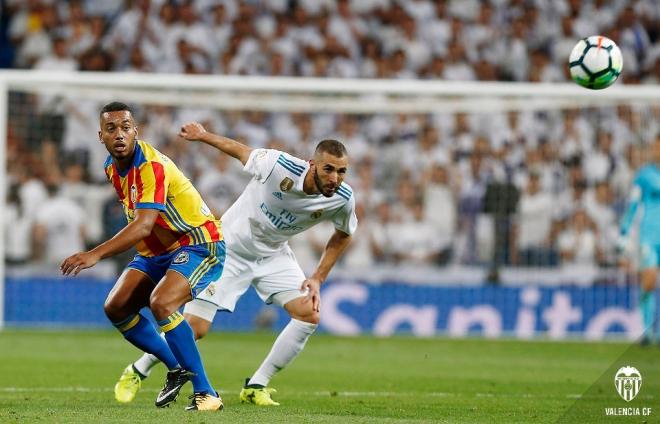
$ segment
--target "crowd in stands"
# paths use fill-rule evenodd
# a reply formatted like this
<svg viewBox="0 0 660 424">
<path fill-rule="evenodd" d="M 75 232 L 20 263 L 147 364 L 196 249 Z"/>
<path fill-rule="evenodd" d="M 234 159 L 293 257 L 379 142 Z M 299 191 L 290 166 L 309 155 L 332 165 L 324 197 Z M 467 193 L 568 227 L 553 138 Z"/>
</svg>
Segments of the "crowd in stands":
<svg viewBox="0 0 660 424">
<path fill-rule="evenodd" d="M 196 1 L 150 0 L 72 0 L 65 2 L 50 0 L 7 0 L 8 37 L 14 50 L 13 66 L 17 68 L 103 70 L 149 72 L 385 78 L 440 78 L 446 80 L 561 81 L 567 79 L 565 61 L 577 39 L 596 34 L 609 36 L 619 44 L 624 55 L 625 71 L 622 77 L 626 83 L 657 83 L 660 64 L 660 47 L 657 43 L 659 12 L 655 0 L 546 0 L 262 0 L 200 0 Z"/>
<path fill-rule="evenodd" d="M 342 265 L 363 268 L 382 263 L 412 265 L 615 266 L 618 223 L 634 173 L 642 163 L 647 147 L 660 139 L 660 107 L 621 106 L 610 108 L 482 114 L 354 115 L 209 111 L 204 109 L 135 105 L 140 137 L 152 143 L 181 167 L 219 216 L 240 193 L 247 180 L 236 160 L 176 138 L 179 125 L 192 119 L 202 122 L 209 130 L 241 140 L 251 146 L 277 148 L 307 159 L 318 139 L 335 138 L 347 144 L 352 166 L 347 179 L 358 199 L 359 230 Z M 607 35 L 618 43 L 624 55 L 624 84 L 657 84 L 660 79 L 659 11 L 654 1 L 394 0 L 304 0 L 96 1 L 8 0 L 3 11 L 13 68 L 61 70 L 375 78 L 565 82 L 567 56 L 578 38 L 595 34 Z M 11 264 L 56 264 L 70 253 L 112 236 L 126 221 L 101 168 L 107 153 L 97 141 L 99 103 L 89 100 L 11 93 L 8 146 L 7 261 Z M 329 229 L 319 226 L 294 240 L 294 250 L 303 264 L 311 267 L 324 246 Z"/>
</svg>

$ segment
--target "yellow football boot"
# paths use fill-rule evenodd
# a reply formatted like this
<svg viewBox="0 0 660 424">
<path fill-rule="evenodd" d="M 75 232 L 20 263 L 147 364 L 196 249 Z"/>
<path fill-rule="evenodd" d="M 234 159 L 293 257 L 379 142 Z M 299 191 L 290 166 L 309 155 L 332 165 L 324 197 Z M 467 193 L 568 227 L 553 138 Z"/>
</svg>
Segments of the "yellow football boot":
<svg viewBox="0 0 660 424">
<path fill-rule="evenodd" d="M 249 379 L 246 379 L 246 385 L 241 391 L 239 396 L 241 403 L 251 403 L 260 406 L 278 406 L 281 404 L 272 400 L 271 394 L 276 393 L 276 389 L 268 387 L 258 386 L 254 385 L 249 387 L 248 383 Z"/>
<path fill-rule="evenodd" d="M 222 410 L 224 406 L 222 400 L 219 395 L 215 396 L 208 393 L 195 393 L 189 397 L 192 401 L 190 405 L 185 408 L 188 411 L 198 410 L 201 411 L 218 411 Z"/>
<path fill-rule="evenodd" d="M 132 364 L 129 364 L 124 370 L 114 388 L 115 399 L 121 403 L 131 403 L 140 389 L 142 380 L 139 374 L 134 369 Z"/>
</svg>

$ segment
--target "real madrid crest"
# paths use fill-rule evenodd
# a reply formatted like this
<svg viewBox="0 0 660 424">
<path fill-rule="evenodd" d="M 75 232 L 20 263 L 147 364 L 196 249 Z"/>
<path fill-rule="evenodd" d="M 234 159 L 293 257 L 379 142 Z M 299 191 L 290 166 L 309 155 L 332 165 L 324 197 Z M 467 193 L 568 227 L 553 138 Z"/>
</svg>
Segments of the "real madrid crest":
<svg viewBox="0 0 660 424">
<path fill-rule="evenodd" d="M 209 296 L 213 296 L 215 293 L 215 287 L 213 285 L 209 285 L 206 290 L 206 292 Z"/>
<path fill-rule="evenodd" d="M 281 181 L 280 186 L 280 188 L 282 192 L 286 192 L 290 190 L 293 186 L 294 184 L 293 180 L 287 177 L 286 177 Z"/>
<path fill-rule="evenodd" d="M 319 218 L 320 218 L 323 213 L 324 210 L 322 209 L 315 211 L 311 213 L 310 217 L 315 220 Z"/>
</svg>

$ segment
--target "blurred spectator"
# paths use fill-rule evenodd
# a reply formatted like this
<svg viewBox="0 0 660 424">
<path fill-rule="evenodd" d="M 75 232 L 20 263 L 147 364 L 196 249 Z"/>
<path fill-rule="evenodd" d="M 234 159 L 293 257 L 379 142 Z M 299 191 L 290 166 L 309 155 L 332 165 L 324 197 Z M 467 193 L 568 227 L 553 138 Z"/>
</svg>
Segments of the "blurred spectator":
<svg viewBox="0 0 660 424">
<path fill-rule="evenodd" d="M 19 190 L 17 185 L 12 185 L 7 192 L 7 199 L 6 208 L 4 212 L 4 221 L 2 224 L 4 227 L 4 244 L 6 251 L 6 262 L 10 265 L 19 265 L 27 263 L 32 258 L 32 219 L 27 216 L 19 194 Z"/>
<path fill-rule="evenodd" d="M 449 261 L 452 250 L 452 242 L 456 232 L 456 203 L 449 178 L 449 172 L 446 164 L 438 163 L 434 163 L 425 177 L 423 196 L 424 200 L 424 221 L 430 223 L 433 227 L 431 232 L 436 237 L 439 251 L 437 258 L 437 264 L 445 264 Z"/>
<path fill-rule="evenodd" d="M 80 56 L 79 63 L 79 69 L 82 71 L 90 71 L 103 72 L 112 70 L 114 62 L 112 56 L 106 51 L 97 49 L 92 47 L 82 55 Z"/>
<path fill-rule="evenodd" d="M 127 222 L 122 203 L 118 201 L 114 192 L 113 195 L 108 197 L 102 205 L 102 225 L 103 233 L 101 238 L 104 240 L 108 240 L 114 236 L 127 225 Z M 121 270 L 132 258 L 136 253 L 135 247 L 112 257 L 109 259 L 115 264 L 116 270 Z"/>
<path fill-rule="evenodd" d="M 400 220 L 396 218 L 388 202 L 383 202 L 377 205 L 373 219 L 372 231 L 369 234 L 372 252 L 375 261 L 384 263 L 389 262 L 395 262 L 396 244 L 397 242 Z"/>
<path fill-rule="evenodd" d="M 67 118 L 65 124 L 63 139 L 61 148 L 64 155 L 77 158 L 79 162 L 84 168 L 84 173 L 97 182 L 105 182 L 106 177 L 102 165 L 108 153 L 98 140 L 98 112 L 101 106 L 100 102 L 83 98 L 69 98 L 63 99 L 62 105 Z"/>
<path fill-rule="evenodd" d="M 39 0 L 30 0 L 25 2 L 12 18 L 9 25 L 9 33 L 11 40 L 17 44 L 16 66 L 20 68 L 32 67 L 38 59 L 48 54 L 51 50 L 52 40 L 55 35 L 55 31 L 60 23 L 55 5 L 47 5 Z"/>
<path fill-rule="evenodd" d="M 77 61 L 68 54 L 67 49 L 67 40 L 64 38 L 58 37 L 53 39 L 51 53 L 43 56 L 38 59 L 34 65 L 34 69 L 57 71 L 73 71 L 77 69 L 78 65 Z"/>
<path fill-rule="evenodd" d="M 436 264 L 440 263 L 440 257 L 443 252 L 443 248 L 441 240 L 436 235 L 436 229 L 430 219 L 425 216 L 423 203 L 420 199 L 416 199 L 413 203 L 408 206 L 409 210 L 405 217 L 398 226 L 399 235 L 395 244 L 395 254 L 396 262 L 404 265 L 413 265 Z M 446 263 L 446 253 L 443 262 Z"/>
<path fill-rule="evenodd" d="M 602 254 L 598 245 L 598 234 L 595 226 L 587 214 L 583 209 L 577 209 L 569 220 L 566 229 L 559 234 L 558 245 L 563 264 L 589 266 L 594 266 L 601 260 Z"/>
<path fill-rule="evenodd" d="M 352 240 L 343 256 L 342 264 L 352 269 L 365 269 L 373 266 L 375 262 L 370 238 L 370 234 L 372 230 L 371 221 L 364 203 L 359 201 L 356 205 L 356 214 L 359 223 L 358 228 L 353 236 Z"/>
<path fill-rule="evenodd" d="M 526 187 L 521 196 L 518 206 L 518 214 L 515 235 L 516 264 L 533 266 L 556 265 L 558 260 L 551 250 L 550 233 L 553 219 L 554 199 L 551 193 L 542 190 L 540 170 L 532 169 L 529 173 Z"/>
<path fill-rule="evenodd" d="M 332 138 L 339 140 L 345 145 L 353 163 L 358 163 L 365 159 L 371 155 L 371 149 L 364 134 L 359 127 L 359 122 L 356 117 L 349 115 L 340 117 L 336 134 Z"/>
<path fill-rule="evenodd" d="M 606 181 L 600 181 L 596 183 L 595 188 L 587 193 L 585 197 L 585 210 L 590 218 L 594 222 L 598 237 L 598 248 L 602 255 L 599 259 L 602 265 L 615 265 L 617 260 L 616 253 L 616 249 L 619 233 L 617 230 L 618 224 L 616 214 L 612 206 L 613 202 L 612 190 Z"/>
<path fill-rule="evenodd" d="M 85 250 L 85 223 L 86 219 L 83 209 L 74 202 L 61 194 L 59 187 L 55 184 L 49 184 L 47 188 L 49 196 L 41 205 L 35 217 L 34 236 L 34 256 L 36 260 L 54 267 L 58 265 L 67 257 L 77 252 Z"/>
<path fill-rule="evenodd" d="M 60 190 L 60 195 L 73 201 L 83 210 L 85 218 L 85 235 L 87 244 L 102 241 L 103 231 L 102 225 L 103 205 L 109 196 L 114 196 L 114 192 L 111 186 L 107 184 L 98 185 L 90 184 L 88 175 L 85 168 L 82 164 L 80 158 L 72 156 L 64 166 L 62 186 Z M 98 146 L 96 150 L 103 150 Z"/>
<path fill-rule="evenodd" d="M 597 181 L 602 181 L 610 177 L 614 170 L 615 165 L 614 160 L 614 155 L 612 149 L 612 134 L 601 130 L 597 137 L 597 145 L 595 149 L 590 149 L 586 153 L 582 165 L 585 177 L 588 182 L 593 183 Z"/>
<path fill-rule="evenodd" d="M 214 158 L 212 166 L 205 167 L 195 185 L 203 195 L 205 201 L 216 217 L 221 217 L 243 190 L 247 182 L 241 168 L 235 160 L 228 155 L 214 152 L 212 155 Z"/>
<path fill-rule="evenodd" d="M 17 169 L 15 175 L 17 183 L 19 184 L 18 195 L 25 216 L 30 219 L 34 219 L 39 212 L 48 197 L 48 193 L 44 184 L 40 179 L 36 177 L 36 170 L 28 166 Z"/>
</svg>

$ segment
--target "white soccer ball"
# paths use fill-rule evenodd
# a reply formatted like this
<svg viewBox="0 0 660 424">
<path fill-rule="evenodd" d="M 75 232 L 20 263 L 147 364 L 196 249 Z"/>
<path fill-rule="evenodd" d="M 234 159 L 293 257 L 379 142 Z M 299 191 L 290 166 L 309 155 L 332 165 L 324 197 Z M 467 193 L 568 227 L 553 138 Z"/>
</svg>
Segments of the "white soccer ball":
<svg viewBox="0 0 660 424">
<path fill-rule="evenodd" d="M 620 49 L 611 39 L 601 36 L 590 36 L 590 37 L 582 39 L 576 44 L 571 53 L 569 59 L 569 68 L 572 79 L 581 86 L 591 89 L 602 89 L 611 85 L 616 81 L 622 70 L 623 61 Z"/>
</svg>

